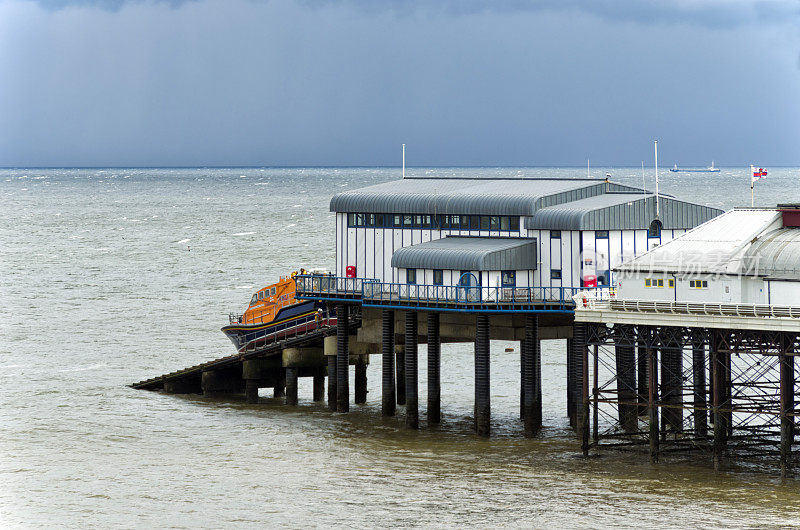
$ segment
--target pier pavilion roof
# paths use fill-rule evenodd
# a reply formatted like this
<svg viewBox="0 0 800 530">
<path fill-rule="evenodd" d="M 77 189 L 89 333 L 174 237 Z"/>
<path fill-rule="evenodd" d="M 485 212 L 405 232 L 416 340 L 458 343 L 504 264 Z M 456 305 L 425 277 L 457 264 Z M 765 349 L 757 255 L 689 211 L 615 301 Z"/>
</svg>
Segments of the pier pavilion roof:
<svg viewBox="0 0 800 530">
<path fill-rule="evenodd" d="M 617 271 L 642 272 L 734 274 L 800 276 L 800 228 L 782 228 L 781 213 L 777 209 L 733 209 L 646 253 L 617 267 Z"/>
</svg>

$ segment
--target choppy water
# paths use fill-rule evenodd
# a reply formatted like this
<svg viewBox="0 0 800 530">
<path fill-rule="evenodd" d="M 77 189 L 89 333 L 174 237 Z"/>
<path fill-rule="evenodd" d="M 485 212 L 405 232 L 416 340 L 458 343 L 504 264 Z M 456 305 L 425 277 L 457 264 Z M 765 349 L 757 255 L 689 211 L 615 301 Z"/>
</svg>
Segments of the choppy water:
<svg viewBox="0 0 800 530">
<path fill-rule="evenodd" d="M 332 266 L 334 230 L 327 204 L 332 193 L 399 177 L 395 169 L 249 169 L 0 170 L 0 522 L 5 526 L 135 527 L 464 526 L 586 527 L 591 526 L 800 526 L 800 483 L 778 481 L 773 468 L 748 467 L 715 474 L 706 458 L 691 457 L 651 467 L 645 456 L 605 451 L 598 457 L 581 459 L 565 418 L 564 344 L 544 342 L 544 432 L 538 440 L 523 440 L 518 419 L 518 352 L 504 353 L 507 343 L 492 343 L 492 407 L 494 436 L 486 441 L 472 435 L 472 361 L 469 346 L 443 347 L 442 426 L 431 430 L 424 423 L 425 378 L 423 357 L 420 374 L 422 430 L 405 431 L 402 416 L 386 420 L 380 417 L 380 362 L 369 367 L 369 402 L 345 415 L 332 414 L 311 402 L 310 381 L 301 380 L 299 408 L 286 408 L 262 393 L 262 404 L 171 396 L 129 389 L 126 384 L 233 352 L 220 330 L 230 311 L 242 311 L 254 289 L 299 266 Z M 725 170 L 715 175 L 664 174 L 660 184 L 665 192 L 727 208 L 750 203 L 746 169 Z M 758 182 L 757 205 L 800 200 L 799 169 L 773 169 L 766 181 Z M 584 176 L 583 169 L 411 169 L 409 173 Z M 595 175 L 611 172 L 615 180 L 640 185 L 641 170 L 598 168 Z"/>
</svg>

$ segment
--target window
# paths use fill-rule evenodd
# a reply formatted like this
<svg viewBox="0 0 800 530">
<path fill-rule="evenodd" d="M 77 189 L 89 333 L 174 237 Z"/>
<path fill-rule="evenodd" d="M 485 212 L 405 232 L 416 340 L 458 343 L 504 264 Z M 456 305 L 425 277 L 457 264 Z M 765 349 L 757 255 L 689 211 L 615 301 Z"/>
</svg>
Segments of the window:
<svg viewBox="0 0 800 530">
<path fill-rule="evenodd" d="M 657 287 L 662 287 L 664 286 L 664 282 L 663 279 L 658 279 L 657 282 Z"/>
<path fill-rule="evenodd" d="M 520 218 L 516 216 L 510 218 L 510 230 L 513 231 L 518 231 L 520 227 Z"/>
<path fill-rule="evenodd" d="M 464 286 L 469 286 L 471 282 L 472 278 L 470 271 L 465 271 L 461 270 L 460 273 L 459 281 L 459 285 Z"/>
<path fill-rule="evenodd" d="M 263 300 L 264 296 L 264 292 L 262 291 L 258 293 L 257 292 L 257 296 L 258 300 Z"/>
<path fill-rule="evenodd" d="M 355 225 L 355 214 L 353 213 L 348 213 L 347 216 L 348 227 L 354 227 Z"/>
<path fill-rule="evenodd" d="M 645 287 L 651 287 L 651 279 L 647 278 L 649 279 L 645 279 Z"/>
<path fill-rule="evenodd" d="M 443 270 L 439 269 L 434 269 L 433 272 L 433 284 L 436 285 L 443 285 Z"/>
<path fill-rule="evenodd" d="M 707 280 L 692 280 L 689 282 L 690 288 L 694 288 L 698 289 L 707 288 L 708 284 Z"/>
<path fill-rule="evenodd" d="M 509 225 L 510 219 L 510 218 L 505 216 L 500 218 L 500 230 L 505 231 L 509 231 L 510 229 Z"/>
<path fill-rule="evenodd" d="M 410 284 L 415 284 L 416 282 L 416 269 L 407 269 L 406 271 L 406 275 L 407 283 Z"/>
<path fill-rule="evenodd" d="M 431 226 L 431 216 L 429 215 L 423 215 L 422 218 L 422 226 L 425 228 L 430 228 Z"/>
<path fill-rule="evenodd" d="M 490 228 L 490 217 L 488 216 L 480 216 L 480 230 L 489 230 Z"/>
<path fill-rule="evenodd" d="M 550 274 L 551 279 L 556 279 L 560 280 L 562 277 L 562 273 L 560 269 L 552 269 L 551 272 L 551 276 Z"/>
<path fill-rule="evenodd" d="M 384 215 L 385 214 L 375 214 L 375 226 L 381 228 L 385 226 Z"/>
<path fill-rule="evenodd" d="M 502 271 L 501 277 L 501 281 L 502 287 L 516 287 L 516 272 L 512 270 L 508 270 L 506 271 Z"/>
<path fill-rule="evenodd" d="M 561 237 L 561 231 L 559 230 L 551 230 L 550 235 L 551 239 L 560 239 Z"/>
<path fill-rule="evenodd" d="M 258 293 L 255 293 L 252 298 L 250 303 L 251 305 L 255 304 L 258 300 Z"/>
<path fill-rule="evenodd" d="M 648 238 L 660 238 L 663 225 L 658 219 L 654 219 L 651 223 L 648 230 Z"/>
<path fill-rule="evenodd" d="M 276 288 L 274 287 L 273 286 L 270 290 L 270 296 L 275 296 L 276 292 Z"/>
<path fill-rule="evenodd" d="M 662 279 L 645 279 L 645 287 L 651 287 L 655 288 L 658 287 L 664 287 L 664 280 Z"/>
<path fill-rule="evenodd" d="M 497 216 L 492 216 L 489 218 L 490 222 L 490 230 L 499 230 L 500 228 L 500 218 Z"/>
<path fill-rule="evenodd" d="M 480 216 L 469 216 L 469 228 L 473 230 L 479 230 L 480 228 Z"/>
<path fill-rule="evenodd" d="M 669 279 L 668 282 L 668 287 L 670 288 L 674 288 L 675 286 L 674 279 Z"/>
<path fill-rule="evenodd" d="M 596 232 L 596 239 L 608 239 L 609 237 L 609 232 L 606 230 L 601 230 Z"/>
<path fill-rule="evenodd" d="M 414 215 L 413 218 L 413 227 L 416 228 L 420 228 L 422 225 L 422 216 L 420 215 Z"/>
<path fill-rule="evenodd" d="M 407 214 L 403 214 L 403 227 L 406 228 L 411 228 L 412 226 L 412 215 Z"/>
<path fill-rule="evenodd" d="M 393 217 L 393 226 L 397 228 L 402 227 L 402 216 L 396 213 Z"/>
</svg>

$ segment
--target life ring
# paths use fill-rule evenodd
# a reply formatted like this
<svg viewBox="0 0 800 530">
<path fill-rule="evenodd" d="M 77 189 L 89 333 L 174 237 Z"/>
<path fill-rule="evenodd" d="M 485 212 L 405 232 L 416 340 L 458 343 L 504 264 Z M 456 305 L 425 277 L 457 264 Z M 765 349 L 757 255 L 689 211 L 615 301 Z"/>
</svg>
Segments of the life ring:
<svg viewBox="0 0 800 530">
<path fill-rule="evenodd" d="M 583 306 L 584 308 L 588 308 L 588 299 L 586 295 L 585 294 L 582 298 Z"/>
</svg>

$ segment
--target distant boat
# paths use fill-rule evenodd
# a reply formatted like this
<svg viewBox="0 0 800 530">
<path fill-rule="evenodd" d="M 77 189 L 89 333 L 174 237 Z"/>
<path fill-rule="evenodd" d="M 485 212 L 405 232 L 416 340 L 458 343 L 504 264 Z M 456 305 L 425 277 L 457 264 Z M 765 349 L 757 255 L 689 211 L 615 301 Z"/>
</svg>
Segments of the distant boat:
<svg viewBox="0 0 800 530">
<path fill-rule="evenodd" d="M 702 169 L 679 169 L 676 163 L 673 168 L 670 169 L 671 172 L 698 172 L 702 173 L 707 172 L 711 173 L 714 172 L 720 172 L 720 169 L 714 166 L 714 162 L 712 159 L 712 164 L 708 168 Z"/>
</svg>

